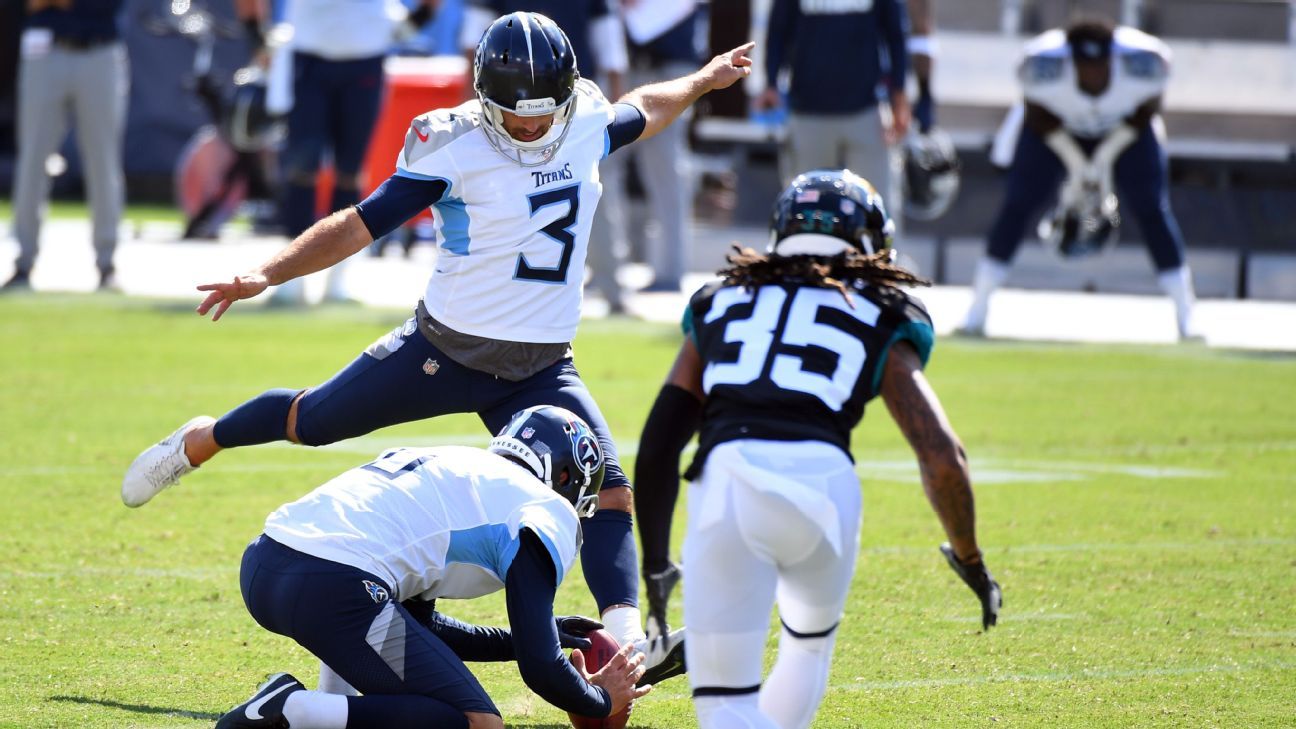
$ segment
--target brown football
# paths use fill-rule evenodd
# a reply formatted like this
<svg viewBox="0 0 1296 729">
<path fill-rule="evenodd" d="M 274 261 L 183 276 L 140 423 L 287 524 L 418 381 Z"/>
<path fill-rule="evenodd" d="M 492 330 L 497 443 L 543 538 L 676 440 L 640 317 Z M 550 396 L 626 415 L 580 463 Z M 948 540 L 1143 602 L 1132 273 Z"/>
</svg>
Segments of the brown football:
<svg viewBox="0 0 1296 729">
<path fill-rule="evenodd" d="M 620 646 L 612 635 L 607 630 L 599 629 L 586 635 L 593 645 L 589 649 L 581 650 L 585 660 L 587 672 L 594 673 L 606 665 L 619 650 Z M 633 703 L 618 713 L 605 717 L 588 717 L 567 713 L 574 729 L 623 729 L 627 724 Z"/>
</svg>

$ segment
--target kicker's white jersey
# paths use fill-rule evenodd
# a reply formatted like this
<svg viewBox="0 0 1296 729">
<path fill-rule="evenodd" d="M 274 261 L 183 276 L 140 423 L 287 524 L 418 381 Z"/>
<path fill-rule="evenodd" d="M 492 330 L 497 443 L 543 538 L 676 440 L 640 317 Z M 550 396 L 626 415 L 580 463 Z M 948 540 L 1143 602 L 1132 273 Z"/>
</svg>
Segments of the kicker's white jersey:
<svg viewBox="0 0 1296 729">
<path fill-rule="evenodd" d="M 396 592 L 394 599 L 472 598 L 502 589 L 507 571 L 519 548 L 518 532 L 524 526 L 540 537 L 552 557 L 559 584 L 574 562 L 581 538 L 578 518 L 570 503 L 517 464 L 481 449 L 450 446 L 446 447 L 389 450 L 374 461 L 341 474 L 295 502 L 281 506 L 266 519 L 265 534 L 280 543 L 304 553 L 364 570 L 382 578 Z"/>
<path fill-rule="evenodd" d="M 1063 30 L 1051 30 L 1033 39 L 1026 47 L 1026 57 L 1018 70 L 1026 101 L 1040 105 L 1061 119 L 1065 128 L 1074 135 L 1085 137 L 1102 137 L 1143 104 L 1165 92 L 1169 73 L 1170 51 L 1164 42 L 1137 29 L 1121 26 L 1115 30 L 1111 54 L 1111 80 L 1106 90 L 1096 97 L 1080 91 L 1070 48 Z"/>
<path fill-rule="evenodd" d="M 582 79 L 576 84 L 576 106 L 565 141 L 548 164 L 526 168 L 494 148 L 483 132 L 479 102 L 473 100 L 454 108 L 434 111 L 414 119 L 397 164 L 397 175 L 445 182 L 449 188 L 434 208 L 440 252 L 423 298 L 429 313 L 437 320 L 459 332 L 492 339 L 536 343 L 559 343 L 573 340 L 580 317 L 583 278 L 592 216 L 601 194 L 598 165 L 609 149 L 608 126 L 615 116 L 612 107 L 594 84 Z"/>
</svg>

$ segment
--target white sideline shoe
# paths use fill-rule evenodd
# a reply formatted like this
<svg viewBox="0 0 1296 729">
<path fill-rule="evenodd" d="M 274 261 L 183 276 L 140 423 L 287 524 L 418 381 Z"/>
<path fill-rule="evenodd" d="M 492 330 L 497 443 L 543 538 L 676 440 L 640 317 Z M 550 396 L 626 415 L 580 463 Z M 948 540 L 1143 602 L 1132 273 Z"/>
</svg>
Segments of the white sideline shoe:
<svg viewBox="0 0 1296 729">
<path fill-rule="evenodd" d="M 184 435 L 191 429 L 214 419 L 206 415 L 193 418 L 159 443 L 146 449 L 132 462 L 123 479 L 121 490 L 122 501 L 127 507 L 136 508 L 146 503 L 164 489 L 178 482 L 182 476 L 195 470 L 184 453 Z"/>
</svg>

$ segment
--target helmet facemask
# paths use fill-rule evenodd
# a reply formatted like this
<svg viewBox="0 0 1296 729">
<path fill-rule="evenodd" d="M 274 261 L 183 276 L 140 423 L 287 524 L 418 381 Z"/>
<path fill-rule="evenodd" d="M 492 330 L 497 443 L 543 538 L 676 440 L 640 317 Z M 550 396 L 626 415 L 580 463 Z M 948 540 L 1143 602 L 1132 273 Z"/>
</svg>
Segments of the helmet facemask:
<svg viewBox="0 0 1296 729">
<path fill-rule="evenodd" d="M 543 165 L 552 161 L 568 134 L 576 112 L 576 84 L 579 79 L 575 56 L 566 35 L 552 20 L 538 13 L 515 12 L 498 18 L 483 34 L 476 51 L 473 73 L 474 91 L 481 107 L 482 129 L 491 145 L 507 158 L 527 167 Z M 505 124 L 505 113 L 526 117 L 553 115 L 551 126 L 540 138 L 530 141 L 518 140 L 509 133 Z"/>
<path fill-rule="evenodd" d="M 525 167 L 540 166 L 551 162 L 570 131 L 570 121 L 575 114 L 577 98 L 574 92 L 563 104 L 555 104 L 552 98 L 520 101 L 515 109 L 509 109 L 487 98 L 478 85 L 476 94 L 482 109 L 483 131 L 491 145 L 503 155 Z M 507 130 L 504 124 L 504 111 L 524 117 L 553 113 L 553 122 L 544 135 L 533 141 L 524 141 L 514 138 Z M 531 109 L 546 109 L 527 113 L 520 111 L 525 105 Z"/>
</svg>

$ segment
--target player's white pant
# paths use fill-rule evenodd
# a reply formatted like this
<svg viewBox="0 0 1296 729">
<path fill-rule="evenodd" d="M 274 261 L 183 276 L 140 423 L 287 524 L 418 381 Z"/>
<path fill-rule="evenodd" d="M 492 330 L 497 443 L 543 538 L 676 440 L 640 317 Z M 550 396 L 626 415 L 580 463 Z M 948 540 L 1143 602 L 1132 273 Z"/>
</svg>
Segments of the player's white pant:
<svg viewBox="0 0 1296 729">
<path fill-rule="evenodd" d="M 745 440 L 725 443 L 711 451 L 701 478 L 690 485 L 688 530 L 684 548 L 684 619 L 688 629 L 686 655 L 699 723 L 703 729 L 723 727 L 809 727 L 827 685 L 833 643 L 855 566 L 861 513 L 860 487 L 850 459 L 837 447 L 817 441 L 787 442 Z M 761 687 L 762 664 L 771 608 L 776 599 L 783 625 L 777 662 L 765 685 Z"/>
</svg>

